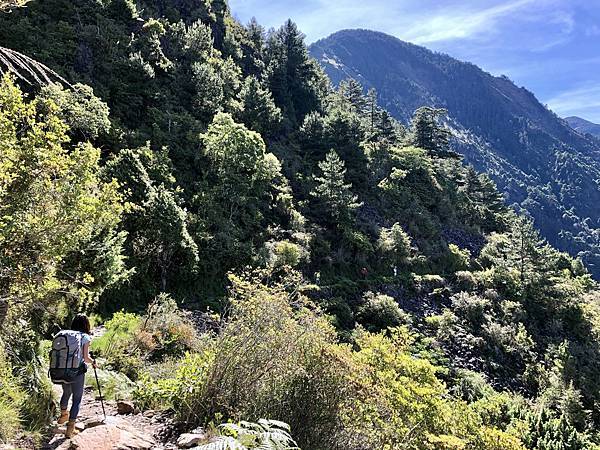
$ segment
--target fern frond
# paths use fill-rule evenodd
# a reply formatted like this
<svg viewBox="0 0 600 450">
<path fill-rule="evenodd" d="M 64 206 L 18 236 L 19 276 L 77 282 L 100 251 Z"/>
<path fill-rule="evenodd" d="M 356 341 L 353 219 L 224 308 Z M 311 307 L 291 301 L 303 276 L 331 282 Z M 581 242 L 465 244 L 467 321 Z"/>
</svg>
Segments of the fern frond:
<svg viewBox="0 0 600 450">
<path fill-rule="evenodd" d="M 240 443 L 234 438 L 226 436 L 220 436 L 217 441 L 202 445 L 197 447 L 198 450 L 248 450 L 248 448 L 244 446 Z"/>
<path fill-rule="evenodd" d="M 0 12 L 9 12 L 15 8 L 22 7 L 30 0 L 0 0 Z"/>
<path fill-rule="evenodd" d="M 291 426 L 286 423 L 281 421 L 270 419 L 260 419 L 258 423 L 266 430 L 272 429 L 274 428 L 284 430 L 289 433 L 291 433 Z"/>
<path fill-rule="evenodd" d="M 273 450 L 300 450 L 297 444 L 292 437 L 290 431 L 290 427 L 285 423 L 280 421 L 261 419 L 258 423 L 243 421 L 237 423 L 227 423 L 219 425 L 218 429 L 221 434 L 220 439 L 208 445 L 214 445 L 214 447 L 209 447 L 205 446 L 199 447 L 202 450 L 222 450 L 222 447 L 217 447 L 223 444 L 224 440 L 230 443 L 236 442 L 239 447 L 231 447 L 236 450 L 240 449 Z"/>
</svg>

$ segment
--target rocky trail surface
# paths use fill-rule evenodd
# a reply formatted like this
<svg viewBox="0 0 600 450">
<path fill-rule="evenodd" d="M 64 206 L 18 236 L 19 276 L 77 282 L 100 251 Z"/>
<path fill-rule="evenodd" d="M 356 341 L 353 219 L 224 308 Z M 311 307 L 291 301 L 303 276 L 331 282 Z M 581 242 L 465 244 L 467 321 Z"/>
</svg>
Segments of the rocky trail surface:
<svg viewBox="0 0 600 450">
<path fill-rule="evenodd" d="M 147 450 L 151 449 L 166 450 L 178 448 L 177 444 L 169 439 L 173 427 L 169 418 L 164 414 L 151 411 L 141 413 L 137 411 L 132 403 L 124 402 L 105 401 L 106 419 L 103 414 L 101 404 L 90 387 L 86 387 L 81 409 L 77 422 L 79 433 L 71 439 L 66 439 L 64 435 L 66 425 L 56 425 L 49 439 L 42 447 L 43 450 L 107 450 L 111 449 L 134 450 Z"/>
<path fill-rule="evenodd" d="M 104 400 L 105 417 L 94 379 L 93 371 L 91 367 L 86 376 L 86 386 L 76 427 L 79 433 L 71 439 L 65 438 L 66 425 L 54 425 L 41 447 L 42 450 L 169 450 L 184 448 L 192 448 L 207 441 L 207 436 L 201 429 L 188 433 L 184 433 L 168 414 L 154 411 L 139 411 L 132 402 Z M 102 327 L 98 327 L 93 332 L 93 338 L 99 338 L 106 330 Z M 55 386 L 55 392 L 57 399 L 62 394 L 61 387 Z M 38 449 L 34 446 L 19 446 L 19 448 Z"/>
</svg>

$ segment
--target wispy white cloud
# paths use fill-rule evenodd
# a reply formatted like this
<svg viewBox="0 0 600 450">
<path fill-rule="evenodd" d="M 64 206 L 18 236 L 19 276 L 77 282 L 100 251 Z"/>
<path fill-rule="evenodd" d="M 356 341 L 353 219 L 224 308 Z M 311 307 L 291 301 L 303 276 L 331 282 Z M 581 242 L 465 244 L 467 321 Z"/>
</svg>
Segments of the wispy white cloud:
<svg viewBox="0 0 600 450">
<path fill-rule="evenodd" d="M 366 28 L 385 32 L 404 40 L 411 41 L 474 63 L 495 74 L 507 73 L 517 84 L 525 86 L 544 99 L 551 98 L 548 102 L 559 114 L 574 113 L 600 121 L 600 109 L 595 99 L 600 98 L 594 86 L 584 85 L 592 80 L 599 84 L 600 63 L 597 59 L 597 37 L 600 33 L 600 6 L 597 1 L 581 0 L 299 0 L 229 0 L 233 12 L 244 22 L 254 16 L 267 27 L 278 27 L 288 18 L 292 18 L 306 35 L 308 44 L 341 29 L 354 28 Z"/>
<path fill-rule="evenodd" d="M 456 12 L 456 8 L 448 9 L 437 15 L 418 22 L 404 33 L 406 37 L 413 42 L 423 44 L 439 41 L 468 38 L 483 33 L 489 33 L 496 30 L 496 24 L 501 20 L 535 3 L 539 4 L 541 0 L 515 0 L 508 2 L 503 2 L 497 5 L 483 9 L 469 9 Z"/>
<path fill-rule="evenodd" d="M 576 87 L 565 91 L 547 101 L 548 106 L 559 115 L 563 116 L 577 115 L 593 121 L 600 122 L 600 83 Z"/>
</svg>

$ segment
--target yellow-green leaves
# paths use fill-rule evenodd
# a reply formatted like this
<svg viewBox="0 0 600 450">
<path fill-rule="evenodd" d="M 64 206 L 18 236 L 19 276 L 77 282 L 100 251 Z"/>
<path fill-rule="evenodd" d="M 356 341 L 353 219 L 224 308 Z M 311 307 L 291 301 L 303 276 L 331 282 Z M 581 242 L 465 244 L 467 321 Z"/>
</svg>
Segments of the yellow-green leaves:
<svg viewBox="0 0 600 450">
<path fill-rule="evenodd" d="M 34 304 L 38 314 L 52 314 L 53 307 L 64 300 L 77 305 L 84 299 L 94 299 L 104 287 L 93 282 L 97 277 L 92 272 L 95 268 L 83 268 L 77 260 L 84 257 L 92 242 L 113 236 L 122 210 L 115 182 L 103 183 L 98 178 L 100 151 L 89 144 L 69 145 L 68 128 L 58 115 L 58 107 L 51 99 L 28 100 L 8 75 L 0 83 L 0 295 L 9 298 L 9 305 L 18 309 L 20 315 L 27 319 Z M 72 258 L 76 252 L 81 256 Z"/>
</svg>

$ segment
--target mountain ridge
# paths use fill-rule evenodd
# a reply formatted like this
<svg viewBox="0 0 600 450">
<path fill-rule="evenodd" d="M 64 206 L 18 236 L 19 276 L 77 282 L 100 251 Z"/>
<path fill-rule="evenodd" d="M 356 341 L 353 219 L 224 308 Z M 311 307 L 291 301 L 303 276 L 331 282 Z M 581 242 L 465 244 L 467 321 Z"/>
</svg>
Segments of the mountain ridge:
<svg viewBox="0 0 600 450">
<path fill-rule="evenodd" d="M 589 134 L 595 137 L 600 138 L 600 125 L 577 116 L 571 116 L 564 119 L 573 129 L 581 133 L 585 134 Z"/>
<path fill-rule="evenodd" d="M 366 89 L 375 88 L 381 105 L 402 123 L 408 123 L 414 110 L 422 106 L 440 107 L 449 110 L 447 124 L 454 132 L 454 146 L 476 170 L 489 172 L 515 209 L 527 210 L 550 243 L 583 259 L 596 276 L 600 275 L 599 209 L 595 205 L 600 203 L 600 144 L 594 139 L 575 131 L 562 119 L 539 102 L 533 93 L 523 87 L 517 87 L 507 76 L 494 76 L 477 66 L 376 31 L 359 30 L 342 30 L 309 46 L 311 53 L 319 62 L 335 85 L 345 78 L 356 78 Z"/>
</svg>

